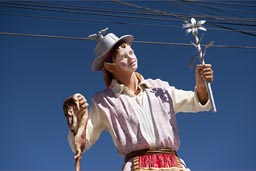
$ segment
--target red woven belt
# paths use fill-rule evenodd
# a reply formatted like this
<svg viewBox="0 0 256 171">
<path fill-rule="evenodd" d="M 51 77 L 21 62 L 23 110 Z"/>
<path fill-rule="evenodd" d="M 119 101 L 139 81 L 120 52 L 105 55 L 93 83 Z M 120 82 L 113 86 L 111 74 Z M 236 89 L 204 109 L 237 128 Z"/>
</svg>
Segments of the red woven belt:
<svg viewBox="0 0 256 171">
<path fill-rule="evenodd" d="M 176 151 L 166 148 L 163 148 L 159 149 L 145 149 L 134 151 L 130 153 L 125 156 L 125 162 L 126 162 L 132 159 L 135 171 L 139 171 L 140 169 L 145 170 L 157 169 L 157 168 L 161 169 L 162 168 L 173 168 L 175 167 L 181 169 L 179 170 L 183 170 L 182 167 L 179 157 L 177 155 Z"/>
</svg>

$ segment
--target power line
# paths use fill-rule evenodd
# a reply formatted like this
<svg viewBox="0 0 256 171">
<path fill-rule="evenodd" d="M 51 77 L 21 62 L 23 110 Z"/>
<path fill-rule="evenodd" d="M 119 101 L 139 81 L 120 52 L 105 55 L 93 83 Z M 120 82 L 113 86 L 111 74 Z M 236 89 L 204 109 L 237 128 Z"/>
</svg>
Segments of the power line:
<svg viewBox="0 0 256 171">
<path fill-rule="evenodd" d="M 111 8 L 90 6 L 73 5 L 67 4 L 69 5 L 63 5 L 63 3 L 49 2 L 38 2 L 31 4 L 27 4 L 28 2 L 27 3 L 26 1 L 26 5 L 33 6 L 47 7 L 52 8 L 71 9 L 76 10 L 87 10 L 92 11 L 109 12 L 117 13 L 134 14 L 151 15 L 153 14 L 154 16 L 154 13 L 142 11 L 129 10 L 125 9 L 119 9 Z"/>
<path fill-rule="evenodd" d="M 256 7 L 256 4 L 249 4 L 239 3 L 229 2 L 215 1 L 200 0 L 184 0 L 182 1 L 189 2 L 196 2 L 200 3 L 215 4 L 227 5 L 232 6 L 237 6 L 242 7 L 240 6 L 252 7 Z"/>
<path fill-rule="evenodd" d="M 1 35 L 18 36 L 30 37 L 34 37 L 49 38 L 63 39 L 76 40 L 89 40 L 89 38 L 71 37 L 73 36 L 62 36 L 50 35 L 34 34 L 19 33 L 7 32 L 0 32 L 0 36 Z"/>
<path fill-rule="evenodd" d="M 236 17 L 225 17 L 222 15 L 220 16 L 216 14 L 213 14 L 209 15 L 209 10 L 207 9 L 213 9 L 216 11 L 220 11 L 222 12 L 231 14 L 230 10 L 231 11 L 232 10 L 234 11 L 234 9 L 224 9 L 219 7 L 213 6 L 215 7 L 210 6 L 209 4 L 205 4 L 201 5 L 202 4 L 197 5 L 196 3 L 192 3 L 195 5 L 191 5 L 191 1 L 189 5 L 188 6 L 188 1 L 184 1 L 180 2 L 180 0 L 178 4 L 177 2 L 176 5 L 168 3 L 169 6 L 175 6 L 175 7 L 180 9 L 183 11 L 187 11 L 192 15 L 195 17 L 199 18 L 210 19 L 225 21 L 233 21 L 254 22 L 256 21 L 255 17 L 248 20 L 248 18 L 243 18 L 242 16 Z M 243 12 L 239 10 L 235 10 L 237 11 L 235 12 L 240 14 Z M 201 11 L 205 9 L 206 9 L 207 12 L 206 13 Z M 245 12 L 248 13 L 248 10 Z M 234 14 L 232 12 L 232 14 L 233 16 Z M 199 10 L 200 8 L 201 10 Z"/>
<path fill-rule="evenodd" d="M 256 20 L 255 18 L 239 18 L 223 17 L 208 15 L 200 15 L 199 18 L 205 18 L 203 19 L 209 18 L 207 19 L 211 19 L 214 21 L 208 21 L 208 23 L 210 23 L 215 26 L 218 27 L 227 29 L 231 31 L 236 31 L 239 29 L 235 29 L 228 27 L 221 26 L 220 24 L 227 24 L 243 26 L 256 26 L 255 24 Z M 166 12 L 161 10 L 157 10 L 147 7 L 139 5 L 131 4 L 133 3 L 124 2 L 120 0 L 114 0 L 114 2 L 122 4 L 126 6 L 132 7 L 140 9 L 144 9 L 144 10 L 162 14 L 166 15 L 170 15 L 173 16 L 173 13 Z M 180 15 L 174 15 L 178 18 L 183 19 L 188 19 L 188 16 Z M 240 32 L 238 33 L 248 34 L 246 35 L 256 36 L 256 34 L 248 32 Z M 213 20 L 221 20 L 217 22 Z M 197 11 L 195 8 L 194 11 Z M 236 21 L 236 23 L 233 22 Z M 253 23 L 250 23 L 251 22 Z"/>
<path fill-rule="evenodd" d="M 95 21 L 83 19 L 77 19 L 81 21 L 96 22 L 105 22 L 119 24 L 129 24 L 134 25 L 153 26 L 157 26 L 173 28 L 180 28 L 176 26 L 165 25 L 161 24 L 155 24 L 133 23 L 125 21 L 107 21 L 103 20 L 99 21 Z M 209 24 L 218 28 L 221 28 L 219 30 L 232 31 L 236 31 L 240 33 L 243 33 L 248 35 L 255 36 L 256 34 L 251 31 L 242 29 L 233 29 L 229 27 L 225 27 L 220 25 L 224 22 L 214 22 L 208 21 Z M 39 5 L 40 8 L 36 8 L 29 7 L 29 9 L 38 10 L 48 10 L 56 12 L 66 12 L 77 13 L 77 11 L 68 11 L 64 10 L 49 9 L 41 8 L 44 5 Z M 174 21 L 176 22 L 181 20 L 173 19 L 154 18 L 131 16 L 128 17 L 132 17 L 133 17 L 137 19 L 158 20 L 165 20 Z M 157 14 L 166 15 L 168 14 L 168 16 L 173 14 L 165 13 L 164 13 L 159 10 L 155 10 L 153 11 Z M 52 6 L 48 5 L 45 7 L 70 9 L 69 7 Z M 106 16 L 106 14 L 96 13 L 85 13 L 88 14 L 97 15 Z M 20 8 L 26 8 L 28 7 L 24 7 L 24 4 L 20 4 L 23 6 L 13 6 L 11 7 Z M 126 17 L 128 16 L 118 16 L 110 14 L 110 16 L 115 17 Z M 89 9 L 84 7 L 83 7 L 79 7 L 78 9 Z M 184 18 L 185 16 L 178 15 L 181 16 L 178 18 Z M 67 18 L 69 19 L 65 18 L 64 20 L 73 20 L 69 18 Z M 77 10 L 77 8 L 72 8 L 71 9 L 73 10 Z M 141 7 L 136 5 L 136 7 L 144 8 L 146 7 Z M 43 17 L 48 19 L 51 17 Z M 231 23 L 224 23 L 225 24 L 233 24 Z M 130 5 L 126 3 L 125 3 L 125 5 Z M 41 15 L 39 18 L 43 18 Z M 209 30 L 213 28 L 208 28 Z M 81 14 L 85 14 L 84 12 Z M 109 7 L 108 10 L 110 10 Z M 240 23 L 239 23 L 240 25 L 242 24 Z M 218 30 L 216 29 L 216 28 L 214 30 Z M 116 1 L 119 2 L 121 1 Z M 31 5 L 34 6 L 36 5 Z M 78 14 L 80 13 L 79 11 Z"/>
<path fill-rule="evenodd" d="M 73 7 L 67 6 L 57 6 L 37 4 L 25 4 L 10 2 L 0 2 L 0 6 L 10 7 L 14 8 L 18 8 L 36 10 L 48 11 L 57 12 L 62 12 L 78 14 L 84 14 L 95 15 L 106 16 L 122 18 L 126 18 L 145 19 L 149 20 L 176 21 L 181 21 L 177 19 L 164 18 L 154 17 L 144 17 L 136 15 L 130 16 L 132 15 L 116 15 L 108 13 L 103 13 L 106 12 L 132 14 L 154 15 L 157 15 L 180 18 L 184 19 L 189 17 L 183 14 L 177 14 L 163 11 L 159 10 L 156 10 L 141 6 L 117 0 L 113 1 L 127 6 L 134 7 L 141 9 L 148 9 L 146 10 L 152 13 L 145 13 L 128 10 L 125 11 L 116 9 L 92 7 L 77 6 Z M 253 27 L 256 20 L 256 19 L 252 19 L 236 18 L 212 16 L 208 15 L 204 15 L 199 17 L 204 18 L 226 21 L 221 24 L 228 24 L 233 23 L 230 21 L 235 21 L 240 22 L 239 25 L 247 24 L 251 22 L 252 22 Z M 100 13 L 90 12 L 87 11 L 100 11 Z M 86 11 L 80 11 L 83 10 L 86 9 Z M 198 17 L 200 16 L 196 16 L 194 17 Z M 104 9 L 106 10 L 101 10 Z"/>
<path fill-rule="evenodd" d="M 60 36 L 52 35 L 34 34 L 17 33 L 7 32 L 0 32 L 0 35 L 16 36 L 31 37 L 51 38 L 58 39 L 78 40 L 90 40 L 89 38 L 85 38 L 69 36 Z M 145 41 L 135 40 L 134 43 L 147 44 L 160 45 L 164 45 L 181 46 L 192 46 L 192 44 L 185 43 L 169 42 L 165 42 L 149 41 Z M 227 48 L 244 49 L 256 49 L 256 46 L 252 46 L 238 45 L 213 45 L 210 47 L 221 48 Z M 203 44 L 202 44 L 202 46 L 207 46 Z"/>
<path fill-rule="evenodd" d="M 189 16 L 184 14 L 172 13 L 161 10 L 155 9 L 150 8 L 145 6 L 133 4 L 132 3 L 124 2 L 120 0 L 113 0 L 113 2 L 114 2 L 125 5 L 126 6 L 132 7 L 140 9 L 144 9 L 146 11 L 154 12 L 156 14 L 161 14 L 163 16 L 173 16 L 177 18 L 187 19 Z M 193 15 L 194 17 L 208 19 L 212 19 L 224 21 L 226 22 L 229 21 L 252 22 L 256 22 L 256 18 L 248 18 L 230 17 L 223 17 L 211 15 L 202 14 L 202 15 L 197 16 Z M 198 12 L 198 9 L 193 9 L 189 11 L 192 12 Z M 188 8 L 187 5 L 186 8 Z M 183 10 L 185 9 L 184 7 Z M 186 0 L 185 2 L 187 2 Z M 228 22 L 230 23 L 232 22 Z"/>
<path fill-rule="evenodd" d="M 61 12 L 77 14 L 86 14 L 93 15 L 104 16 L 113 17 L 124 18 L 141 19 L 149 20 L 162 21 L 174 21 L 178 22 L 180 20 L 176 19 L 165 18 L 153 17 L 135 16 L 131 15 L 118 15 L 106 13 L 100 13 L 94 12 L 82 11 L 66 10 L 53 9 L 37 7 L 28 7 L 24 5 L 22 6 L 17 5 L 9 4 L 6 2 L 0 2 L 0 6 L 2 6 L 14 8 L 28 9 L 33 10 L 49 11 L 54 12 Z"/>
<path fill-rule="evenodd" d="M 159 27 L 176 28 L 181 28 L 181 26 L 177 26 L 164 24 L 160 24 L 142 23 L 134 22 L 116 21 L 96 20 L 79 18 L 71 18 L 57 17 L 37 15 L 20 14 L 16 14 L 4 13 L 0 12 L 0 15 L 13 16 L 24 17 L 37 18 L 42 19 L 59 20 L 76 21 L 83 22 L 87 22 L 104 23 L 119 24 L 123 24 L 141 26 L 150 26 Z M 207 23 L 210 25 L 215 26 L 215 27 L 207 27 L 208 30 L 227 31 L 234 31 L 228 28 L 216 28 L 216 24 Z M 256 31 L 252 30 L 237 29 L 236 31 L 245 32 L 247 32 L 256 33 Z"/>
<path fill-rule="evenodd" d="M 207 5 L 203 5 L 205 4 L 199 6 L 206 8 L 207 9 L 208 9 L 216 11 L 223 13 L 228 14 L 242 18 L 240 17 L 244 17 L 242 13 L 244 13 L 246 12 L 240 9 L 239 10 L 237 9 L 222 8 L 220 7 L 214 7 Z M 247 16 L 250 11 L 247 10 L 247 12 L 246 10 Z"/>
<path fill-rule="evenodd" d="M 216 15 L 203 14 L 204 17 L 213 19 L 227 22 L 228 24 L 232 24 L 233 22 L 231 21 L 235 21 L 237 25 L 238 24 L 242 24 L 246 25 L 246 24 L 251 22 L 254 23 L 256 22 L 256 18 L 250 18 L 246 17 L 246 18 L 239 16 L 241 17 L 223 17 L 223 15 L 219 15 L 215 14 Z M 206 4 L 204 5 L 199 5 L 199 7 L 207 8 L 206 9 L 207 13 L 209 13 L 209 9 L 216 11 L 233 15 L 237 16 L 237 14 L 231 13 L 230 10 L 235 10 L 233 9 L 227 9 L 214 6 L 215 7 L 208 5 L 210 4 Z M 235 12 L 240 14 L 243 12 L 240 10 Z M 246 13 L 248 13 L 248 9 L 247 9 Z"/>
<path fill-rule="evenodd" d="M 130 22 L 120 21 L 114 21 L 98 20 L 78 18 L 67 18 L 59 17 L 45 16 L 33 15 L 21 14 L 17 14 L 1 13 L 0 11 L 0 15 L 14 16 L 25 17 L 37 18 L 44 19 L 64 20 L 73 21 L 87 22 L 104 23 L 120 24 L 124 24 L 140 26 L 153 26 L 160 27 L 177 28 L 182 28 L 178 26 L 176 26 L 163 24 L 159 24 L 143 23 Z M 227 30 L 225 29 L 220 29 L 223 30 Z M 210 27 L 209 29 L 211 29 Z"/>
<path fill-rule="evenodd" d="M 128 18 L 140 19 L 155 20 L 170 21 L 177 22 L 181 22 L 179 18 L 183 19 L 189 17 L 184 14 L 178 14 L 166 12 L 161 10 L 157 10 L 142 6 L 116 0 L 114 1 L 123 5 L 137 8 L 150 11 L 146 13 L 140 12 L 140 14 L 145 14 L 167 16 L 173 16 L 179 19 L 163 18 L 144 17 L 138 16 L 117 15 L 111 14 L 102 13 L 88 12 L 89 8 L 84 6 L 56 6 L 40 4 L 26 4 L 16 3 L 0 2 L 0 5 L 14 8 L 18 8 L 27 9 L 47 11 L 58 12 L 65 12 L 79 14 L 86 14 L 103 16 L 107 16 L 121 18 L 119 17 Z M 256 19 L 252 18 L 247 19 L 241 18 L 232 18 L 204 15 L 200 15 L 200 16 L 217 20 L 223 20 L 221 21 L 207 21 L 208 24 L 216 27 L 220 29 L 213 28 L 216 30 L 220 30 L 233 31 L 253 36 L 256 36 L 255 31 L 248 30 L 242 29 L 236 29 L 222 25 L 227 25 L 227 24 L 231 25 L 248 26 L 256 26 L 255 22 Z M 116 21 L 94 20 L 83 19 L 61 18 L 66 20 L 94 22 L 100 22 L 120 24 L 142 25 L 153 26 L 169 27 L 174 28 L 179 28 L 181 27 L 168 25 L 160 24 L 138 23 L 133 23 L 125 21 L 119 21 L 121 20 Z M 116 12 L 124 13 L 128 11 L 132 13 L 135 12 L 137 13 L 138 11 L 127 10 L 123 11 L 123 10 L 119 11 L 114 9 L 108 8 L 98 8 L 94 9 L 99 11 L 103 9 L 109 12 L 118 11 Z M 54 17 L 38 16 L 39 18 L 56 19 L 60 19 L 60 18 Z M 76 10 L 82 10 L 87 8 L 87 12 L 81 11 Z M 35 17 L 37 16 L 25 15 L 23 16 Z M 225 21 L 229 19 L 232 20 L 231 22 Z M 235 24 L 234 21 L 238 21 Z M 211 27 L 207 29 L 212 29 Z M 53 8 L 55 9 L 48 9 Z M 11 14 L 14 15 L 16 14 Z"/>
</svg>

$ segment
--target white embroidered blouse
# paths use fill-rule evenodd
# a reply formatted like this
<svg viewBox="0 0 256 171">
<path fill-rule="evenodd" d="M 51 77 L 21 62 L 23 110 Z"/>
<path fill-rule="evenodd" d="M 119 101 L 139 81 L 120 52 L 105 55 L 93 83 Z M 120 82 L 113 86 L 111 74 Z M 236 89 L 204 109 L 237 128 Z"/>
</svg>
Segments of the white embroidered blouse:
<svg viewBox="0 0 256 171">
<path fill-rule="evenodd" d="M 139 87 L 141 90 L 138 95 L 134 95 L 126 86 L 119 84 L 116 80 L 112 80 L 110 87 L 94 95 L 92 99 L 92 104 L 89 109 L 89 118 L 86 130 L 86 147 L 84 151 L 88 150 L 97 140 L 102 132 L 102 131 L 107 130 L 111 134 L 113 141 L 119 152 L 123 156 L 131 152 L 136 150 L 155 147 L 162 148 L 170 148 L 177 151 L 180 143 L 176 121 L 176 113 L 181 112 L 191 112 L 208 111 L 211 107 L 209 100 L 205 105 L 201 105 L 198 99 L 196 91 L 186 91 L 178 89 L 159 79 L 154 80 L 150 79 L 144 80 L 142 76 L 138 79 L 140 80 Z M 70 131 L 68 137 L 71 148 L 75 153 L 74 142 L 74 136 Z"/>
</svg>

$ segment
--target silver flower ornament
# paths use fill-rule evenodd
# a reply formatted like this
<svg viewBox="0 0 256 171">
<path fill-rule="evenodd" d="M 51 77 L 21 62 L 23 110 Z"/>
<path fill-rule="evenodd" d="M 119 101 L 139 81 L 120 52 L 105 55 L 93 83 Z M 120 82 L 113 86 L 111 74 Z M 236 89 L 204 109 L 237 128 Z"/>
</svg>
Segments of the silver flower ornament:
<svg viewBox="0 0 256 171">
<path fill-rule="evenodd" d="M 183 24 L 183 28 L 184 28 L 188 29 L 186 30 L 186 34 L 189 34 L 191 31 L 192 33 L 195 37 L 198 33 L 198 29 L 203 31 L 207 31 L 207 29 L 202 25 L 206 23 L 206 20 L 201 20 L 197 22 L 195 18 L 191 18 L 191 24 L 189 21 L 185 21 L 184 20 L 185 24 Z"/>
</svg>

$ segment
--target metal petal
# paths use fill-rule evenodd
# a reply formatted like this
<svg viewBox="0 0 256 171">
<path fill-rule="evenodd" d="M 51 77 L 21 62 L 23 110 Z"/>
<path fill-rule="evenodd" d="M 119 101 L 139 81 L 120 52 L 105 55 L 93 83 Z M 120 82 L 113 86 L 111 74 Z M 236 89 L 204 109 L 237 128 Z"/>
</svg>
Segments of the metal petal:
<svg viewBox="0 0 256 171">
<path fill-rule="evenodd" d="M 203 31 L 207 31 L 207 29 L 205 27 L 201 26 L 197 28 Z"/>
<path fill-rule="evenodd" d="M 193 30 L 190 28 L 188 29 L 187 29 L 185 33 L 188 34 Z"/>
<path fill-rule="evenodd" d="M 184 23 L 182 27 L 185 28 L 190 28 L 191 26 L 191 24 L 189 23 L 185 24 Z"/>
<path fill-rule="evenodd" d="M 197 22 L 198 25 L 202 25 L 206 23 L 206 20 L 201 20 Z"/>
<path fill-rule="evenodd" d="M 196 24 L 196 22 L 195 18 L 191 18 L 191 24 L 194 25 Z"/>
</svg>

